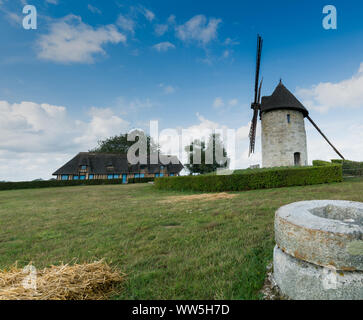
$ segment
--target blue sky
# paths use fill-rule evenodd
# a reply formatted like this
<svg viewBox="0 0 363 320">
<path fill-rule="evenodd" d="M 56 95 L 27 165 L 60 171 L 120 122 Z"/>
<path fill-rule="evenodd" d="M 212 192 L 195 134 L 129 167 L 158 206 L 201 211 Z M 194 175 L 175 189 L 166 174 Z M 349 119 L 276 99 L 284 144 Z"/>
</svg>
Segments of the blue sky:
<svg viewBox="0 0 363 320">
<path fill-rule="evenodd" d="M 246 157 L 248 128 L 251 115 L 250 105 L 252 96 L 255 61 L 256 33 L 262 34 L 264 41 L 262 63 L 263 95 L 270 95 L 281 77 L 285 85 L 303 101 L 311 115 L 333 141 L 351 159 L 362 160 L 363 72 L 363 1 L 297 1 L 291 0 L 269 1 L 201 1 L 41 0 L 0 0 L 0 81 L 0 124 L 0 180 L 19 180 L 51 177 L 51 173 L 76 153 L 94 147 L 98 139 L 135 128 L 147 129 L 149 120 L 159 120 L 159 129 L 172 128 L 192 128 L 196 134 L 204 128 L 234 128 L 238 134 L 238 165 L 244 167 L 260 161 L 259 151 L 251 158 Z M 307 123 L 309 159 L 337 157 Z M 36 30 L 25 30 L 22 26 L 22 9 L 26 3 L 37 6 L 38 24 Z M 322 26 L 324 5 L 333 5 L 337 7 L 338 30 L 325 30 Z"/>
</svg>

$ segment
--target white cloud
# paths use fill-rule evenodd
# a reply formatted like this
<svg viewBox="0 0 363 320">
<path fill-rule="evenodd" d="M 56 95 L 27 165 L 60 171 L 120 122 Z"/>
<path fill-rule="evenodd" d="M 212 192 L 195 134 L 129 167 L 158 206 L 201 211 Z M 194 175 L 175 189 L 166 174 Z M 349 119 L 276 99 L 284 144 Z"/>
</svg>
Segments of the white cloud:
<svg viewBox="0 0 363 320">
<path fill-rule="evenodd" d="M 176 90 L 176 88 L 170 85 L 166 85 L 162 83 L 158 85 L 160 86 L 159 87 L 163 88 L 164 95 L 165 94 L 171 94 L 175 92 Z"/>
<path fill-rule="evenodd" d="M 154 20 L 155 16 L 155 14 L 150 10 L 146 8 L 142 8 L 142 12 L 147 20 L 150 21 L 150 22 Z"/>
<path fill-rule="evenodd" d="M 73 157 L 76 155 L 73 153 L 42 153 L 14 152 L 0 150 L 0 181 L 27 181 L 40 178 L 44 179 L 48 179 L 52 178 L 51 174 L 57 169 L 63 165 Z"/>
<path fill-rule="evenodd" d="M 175 49 L 175 45 L 169 42 L 162 42 L 160 43 L 159 43 L 153 46 L 154 49 L 160 52 L 164 52 L 169 50 L 170 49 Z"/>
<path fill-rule="evenodd" d="M 176 36 L 183 41 L 188 42 L 192 41 L 196 41 L 202 45 L 206 45 L 217 37 L 217 31 L 218 27 L 222 20 L 214 18 L 209 18 L 209 20 L 203 15 L 196 15 L 189 20 L 184 24 L 176 27 Z"/>
<path fill-rule="evenodd" d="M 129 123 L 108 108 L 91 108 L 88 116 L 89 120 L 73 120 L 69 118 L 65 107 L 31 102 L 24 102 L 12 104 L 6 101 L 0 101 L 0 180 L 17 180 L 41 178 L 50 178 L 51 173 L 80 151 L 86 151 L 96 146 L 98 140 L 127 131 L 129 127 Z"/>
<path fill-rule="evenodd" d="M 93 13 L 98 14 L 102 14 L 101 10 L 94 6 L 90 4 L 88 4 L 88 9 Z"/>
<path fill-rule="evenodd" d="M 168 31 L 169 27 L 167 24 L 156 24 L 154 28 L 156 35 L 161 36 L 163 35 Z"/>
<path fill-rule="evenodd" d="M 37 43 L 39 48 L 38 57 L 44 59 L 62 63 L 90 63 L 94 62 L 94 54 L 106 54 L 102 46 L 110 42 L 116 44 L 122 42 L 126 42 L 126 37 L 116 29 L 115 25 L 102 26 L 95 28 L 82 22 L 79 16 L 69 15 L 51 24 L 49 33 L 41 36 Z"/>
<path fill-rule="evenodd" d="M 236 106 L 238 103 L 238 99 L 232 99 L 230 100 L 229 100 L 228 104 L 231 106 Z"/>
<path fill-rule="evenodd" d="M 163 35 L 168 31 L 175 25 L 176 21 L 175 15 L 170 15 L 167 20 L 165 24 L 156 24 L 154 27 L 155 34 L 158 36 L 162 36 Z"/>
<path fill-rule="evenodd" d="M 223 136 L 224 144 L 228 156 L 235 154 L 234 164 L 236 168 L 246 168 L 253 164 L 257 164 L 261 162 L 261 153 L 257 152 L 252 156 L 248 158 L 249 139 L 248 141 L 249 123 L 238 128 L 229 128 L 226 126 L 208 119 L 197 113 L 198 123 L 182 129 L 187 132 L 190 139 L 194 140 L 196 139 L 206 141 L 212 132 L 219 133 Z M 189 144 L 188 139 L 184 140 L 182 145 L 178 145 L 175 140 L 171 139 L 165 135 L 161 135 L 159 138 L 159 144 L 161 145 L 161 149 L 164 153 L 169 154 L 178 155 L 184 164 L 187 160 L 187 156 L 185 152 L 185 147 Z M 226 138 L 228 129 L 234 129 L 235 137 L 235 145 L 232 144 L 233 141 L 228 142 Z M 181 135 L 181 128 L 174 129 Z M 257 133 L 259 138 L 260 134 L 258 129 Z"/>
<path fill-rule="evenodd" d="M 176 19 L 175 15 L 170 15 L 167 20 L 167 23 L 170 24 L 171 24 L 171 25 L 176 23 Z"/>
<path fill-rule="evenodd" d="M 342 154 L 346 159 L 358 161 L 362 161 L 363 139 L 363 126 L 359 118 L 358 119 L 330 121 L 325 121 L 324 116 L 322 116 L 314 120 L 333 144 Z M 339 159 L 339 157 L 330 146 L 310 123 L 306 120 L 307 142 L 309 163 L 317 159 L 324 160 Z"/>
<path fill-rule="evenodd" d="M 135 28 L 136 24 L 134 20 L 121 14 L 118 17 L 116 24 L 123 30 L 127 32 L 129 32 L 133 34 L 135 33 Z"/>
<path fill-rule="evenodd" d="M 226 59 L 230 56 L 231 53 L 230 50 L 225 50 L 222 55 L 223 58 Z"/>
<path fill-rule="evenodd" d="M 225 106 L 225 104 L 222 98 L 221 97 L 217 97 L 217 99 L 216 97 L 213 103 L 213 106 L 216 108 L 220 108 Z"/>
<path fill-rule="evenodd" d="M 240 43 L 237 41 L 230 38 L 226 38 L 224 42 L 224 45 L 229 46 L 239 45 Z"/>
<path fill-rule="evenodd" d="M 76 145 L 90 146 L 95 144 L 95 142 L 103 138 L 111 136 L 115 134 L 127 131 L 129 124 L 128 122 L 118 116 L 114 114 L 112 110 L 108 108 L 98 108 L 92 107 L 89 113 L 91 117 L 90 122 L 85 122 L 77 121 L 76 125 L 78 129 L 81 129 L 82 135 L 75 137 L 73 141 Z"/>
<path fill-rule="evenodd" d="M 334 83 L 328 82 L 315 85 L 308 89 L 298 88 L 297 94 L 307 108 L 316 110 L 320 112 L 325 112 L 333 108 L 363 108 L 363 63 L 362 63 L 357 73 L 349 79 Z"/>
<path fill-rule="evenodd" d="M 12 25 L 17 27 L 22 26 L 22 22 L 23 18 L 20 14 L 13 12 L 1 7 L 2 3 L 0 3 L 0 12 L 1 10 L 4 14 L 6 18 Z"/>
<path fill-rule="evenodd" d="M 157 106 L 157 103 L 152 102 L 150 98 L 143 99 L 135 98 L 137 99 L 128 100 L 121 96 L 117 98 L 115 107 L 116 109 L 121 111 L 122 114 L 126 114 L 132 112 L 137 112 L 143 109 L 151 108 Z"/>
</svg>

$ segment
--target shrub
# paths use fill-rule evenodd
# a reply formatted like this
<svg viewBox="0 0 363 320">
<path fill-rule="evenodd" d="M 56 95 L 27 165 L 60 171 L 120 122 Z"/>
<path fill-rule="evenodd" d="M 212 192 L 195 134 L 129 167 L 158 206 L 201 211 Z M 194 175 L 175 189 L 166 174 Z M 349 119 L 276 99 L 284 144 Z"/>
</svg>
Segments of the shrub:
<svg viewBox="0 0 363 320">
<path fill-rule="evenodd" d="M 313 160 L 312 162 L 313 166 L 321 166 L 330 165 L 331 163 L 327 161 L 319 160 Z"/>
<path fill-rule="evenodd" d="M 9 190 L 22 189 L 37 188 L 60 187 L 70 186 L 89 185 L 99 185 L 118 184 L 122 184 L 122 179 L 112 179 L 108 180 L 104 179 L 97 179 L 93 180 L 59 180 L 37 181 L 11 182 L 4 182 L 0 183 L 0 190 Z"/>
<path fill-rule="evenodd" d="M 342 164 L 343 162 L 343 160 L 341 159 L 332 159 L 331 162 L 337 164 Z"/>
<path fill-rule="evenodd" d="M 149 182 L 154 181 L 154 177 L 146 177 L 142 178 L 130 178 L 128 179 L 128 183 L 145 183 Z"/>
<path fill-rule="evenodd" d="M 344 175 L 361 176 L 363 175 L 363 162 L 354 161 L 346 160 L 339 160 L 341 161 L 343 169 L 343 173 Z M 332 160 L 332 162 L 337 163 L 338 160 Z"/>
<path fill-rule="evenodd" d="M 283 187 L 319 184 L 323 183 L 340 182 L 343 180 L 342 175 L 342 165 L 331 164 L 324 166 L 275 168 L 267 169 L 241 170 L 231 175 L 209 175 L 191 176 L 173 177 L 155 178 L 155 186 L 159 189 L 187 190 L 209 192 L 232 191 L 240 191 L 258 189 Z"/>
<path fill-rule="evenodd" d="M 89 185 L 102 185 L 119 184 L 123 184 L 122 179 L 95 179 L 93 180 L 49 180 L 14 182 L 0 182 L 0 191 L 5 190 L 25 189 L 34 188 L 62 187 L 70 186 Z M 145 183 L 150 181 L 154 181 L 154 178 L 129 178 L 127 183 Z"/>
</svg>

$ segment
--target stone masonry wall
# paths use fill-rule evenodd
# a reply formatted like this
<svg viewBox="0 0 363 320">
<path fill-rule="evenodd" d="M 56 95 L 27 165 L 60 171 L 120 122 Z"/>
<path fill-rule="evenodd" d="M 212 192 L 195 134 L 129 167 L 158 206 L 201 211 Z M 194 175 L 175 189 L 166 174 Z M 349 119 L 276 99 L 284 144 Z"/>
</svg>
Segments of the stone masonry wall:
<svg viewBox="0 0 363 320">
<path fill-rule="evenodd" d="M 307 150 L 306 135 L 304 117 L 301 112 L 293 110 L 278 110 L 267 112 L 262 114 L 262 128 L 261 132 L 262 136 L 262 167 L 289 166 L 294 166 L 294 153 L 299 152 L 300 154 L 300 165 L 308 165 Z M 288 124 L 287 115 L 290 115 L 290 122 Z"/>
</svg>

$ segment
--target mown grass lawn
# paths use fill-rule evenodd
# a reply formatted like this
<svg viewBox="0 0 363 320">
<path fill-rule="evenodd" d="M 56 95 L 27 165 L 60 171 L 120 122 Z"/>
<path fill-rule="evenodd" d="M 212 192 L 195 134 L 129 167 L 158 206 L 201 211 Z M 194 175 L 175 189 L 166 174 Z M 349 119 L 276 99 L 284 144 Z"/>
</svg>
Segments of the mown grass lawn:
<svg viewBox="0 0 363 320">
<path fill-rule="evenodd" d="M 351 179 L 344 182 L 335 184 L 285 188 L 232 193 L 232 197 L 216 197 L 187 199 L 188 193 L 155 190 L 151 184 L 87 186 L 5 191 L 0 192 L 0 269 L 7 268 L 17 261 L 19 265 L 24 265 L 31 261 L 38 268 L 62 262 L 88 262 L 102 258 L 127 274 L 127 279 L 114 298 L 119 299 L 259 299 L 258 293 L 263 283 L 268 262 L 272 260 L 273 238 L 273 222 L 275 210 L 282 205 L 296 201 L 315 199 L 335 199 L 363 201 L 363 179 Z M 177 196 L 185 197 L 181 201 Z"/>
</svg>

